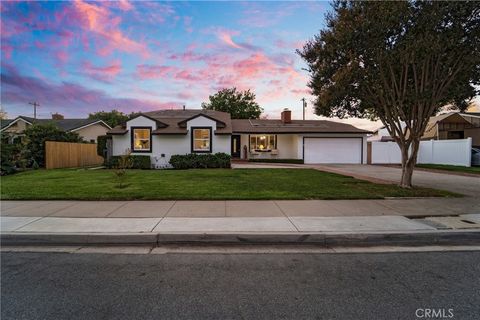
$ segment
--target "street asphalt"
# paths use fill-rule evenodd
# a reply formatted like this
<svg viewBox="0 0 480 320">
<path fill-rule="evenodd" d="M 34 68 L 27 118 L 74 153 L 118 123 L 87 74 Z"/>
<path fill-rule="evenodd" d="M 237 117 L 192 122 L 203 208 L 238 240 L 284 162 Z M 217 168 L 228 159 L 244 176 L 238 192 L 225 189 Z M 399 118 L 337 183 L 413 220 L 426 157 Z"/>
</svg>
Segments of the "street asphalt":
<svg viewBox="0 0 480 320">
<path fill-rule="evenodd" d="M 478 319 L 480 314 L 480 251 L 468 252 L 365 253 L 328 254 L 302 253 L 268 254 L 154 254 L 144 255 L 5 252 L 1 254 L 1 320 L 14 319 L 313 319 L 425 319 L 426 309 L 440 310 L 448 319 Z"/>
</svg>

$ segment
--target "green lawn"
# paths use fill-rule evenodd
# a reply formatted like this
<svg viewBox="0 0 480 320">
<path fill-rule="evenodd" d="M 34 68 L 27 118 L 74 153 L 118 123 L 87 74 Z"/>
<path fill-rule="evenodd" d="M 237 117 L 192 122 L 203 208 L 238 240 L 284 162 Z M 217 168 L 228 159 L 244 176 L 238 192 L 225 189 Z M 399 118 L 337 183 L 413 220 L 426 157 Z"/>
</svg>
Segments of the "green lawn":
<svg viewBox="0 0 480 320">
<path fill-rule="evenodd" d="M 428 164 L 417 164 L 416 166 L 420 168 L 442 170 L 467 173 L 476 174 L 480 175 L 480 167 L 468 167 L 460 166 L 448 165 Z"/>
<path fill-rule="evenodd" d="M 185 170 L 128 170 L 127 187 L 118 189 L 112 170 L 61 169 L 59 170 L 37 170 L 1 177 L 1 199 L 66 199 L 89 200 L 180 199 L 202 200 L 239 199 L 369 199 L 389 197 L 432 196 L 456 196 L 450 192 L 421 188 L 406 190 L 393 185 L 385 185 L 375 184 L 345 176 L 308 169 L 207 169 Z"/>
</svg>

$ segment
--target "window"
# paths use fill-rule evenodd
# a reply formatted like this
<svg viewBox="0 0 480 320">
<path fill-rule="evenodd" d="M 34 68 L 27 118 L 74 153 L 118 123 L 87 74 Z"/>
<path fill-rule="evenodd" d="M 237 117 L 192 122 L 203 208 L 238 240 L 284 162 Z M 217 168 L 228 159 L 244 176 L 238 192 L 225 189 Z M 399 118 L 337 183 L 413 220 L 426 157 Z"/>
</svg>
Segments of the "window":
<svg viewBox="0 0 480 320">
<path fill-rule="evenodd" d="M 259 152 L 269 152 L 275 149 L 276 149 L 276 135 L 251 135 L 250 138 L 250 150 L 253 150 Z"/>
<path fill-rule="evenodd" d="M 447 134 L 447 139 L 464 139 L 464 131 L 448 131 Z"/>
<path fill-rule="evenodd" d="M 147 127 L 131 127 L 132 137 L 132 142 L 131 140 L 132 148 L 132 152 L 151 152 L 151 128 Z"/>
<path fill-rule="evenodd" d="M 192 133 L 192 152 L 202 153 L 210 153 L 211 151 L 211 144 L 212 140 L 211 133 L 211 128 L 207 127 L 202 128 L 198 127 L 197 128 L 191 127 Z"/>
</svg>

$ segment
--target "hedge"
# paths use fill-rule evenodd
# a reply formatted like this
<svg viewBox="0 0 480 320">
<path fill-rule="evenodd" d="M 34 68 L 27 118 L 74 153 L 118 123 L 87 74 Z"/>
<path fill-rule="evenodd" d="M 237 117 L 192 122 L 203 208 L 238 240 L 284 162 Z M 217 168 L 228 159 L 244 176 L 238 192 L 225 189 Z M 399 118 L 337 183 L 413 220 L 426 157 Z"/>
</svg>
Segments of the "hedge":
<svg viewBox="0 0 480 320">
<path fill-rule="evenodd" d="M 182 169 L 205 168 L 230 168 L 230 164 L 231 156 L 225 153 L 205 154 L 193 154 L 181 155 L 173 155 L 170 159 L 169 163 L 173 166 L 174 169 Z"/>
<path fill-rule="evenodd" d="M 305 160 L 301 159 L 249 159 L 249 162 L 254 162 L 273 163 L 284 163 L 299 164 L 303 164 Z"/>
<path fill-rule="evenodd" d="M 105 157 L 106 154 L 105 154 L 107 147 L 107 140 L 111 138 L 110 136 L 106 135 L 102 135 L 97 137 L 97 154 L 102 157 Z"/>
<path fill-rule="evenodd" d="M 144 155 L 131 155 L 129 156 L 132 161 L 132 165 L 131 169 L 151 169 L 151 161 L 150 156 Z M 117 166 L 118 162 L 121 157 L 119 156 L 111 156 L 109 160 L 105 162 L 105 166 L 108 168 L 114 168 Z"/>
</svg>

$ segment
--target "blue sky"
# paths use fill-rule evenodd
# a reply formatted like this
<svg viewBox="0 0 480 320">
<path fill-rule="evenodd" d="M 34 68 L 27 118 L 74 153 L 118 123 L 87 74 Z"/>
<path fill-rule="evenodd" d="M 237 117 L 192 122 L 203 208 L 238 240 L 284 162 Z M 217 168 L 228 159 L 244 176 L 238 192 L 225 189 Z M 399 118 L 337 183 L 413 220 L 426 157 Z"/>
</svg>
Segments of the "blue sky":
<svg viewBox="0 0 480 320">
<path fill-rule="evenodd" d="M 38 116 L 45 118 L 58 111 L 68 117 L 86 117 L 89 112 L 116 109 L 126 112 L 180 107 L 185 104 L 189 108 L 200 108 L 200 104 L 222 87 L 235 87 L 242 90 L 250 89 L 256 93 L 258 101 L 269 118 L 277 118 L 284 107 L 292 109 L 294 118 L 301 118 L 301 97 L 312 99 L 307 88 L 308 76 L 303 62 L 295 52 L 324 26 L 324 15 L 331 5 L 327 2 L 199 2 L 116 1 L 104 2 L 82 1 L 60 2 L 6 2 L 1 3 L 2 26 L 1 39 L 2 43 L 1 88 L 2 107 L 11 118 L 20 115 L 32 115 L 32 109 L 28 102 L 37 100 L 41 105 Z M 346 121 L 368 128 L 378 127 L 365 120 L 351 119 Z M 308 119 L 317 118 L 309 107 L 307 114 Z"/>
</svg>

